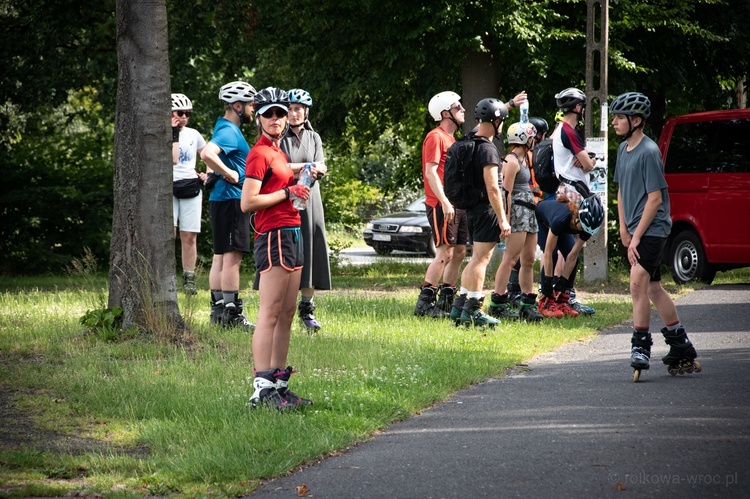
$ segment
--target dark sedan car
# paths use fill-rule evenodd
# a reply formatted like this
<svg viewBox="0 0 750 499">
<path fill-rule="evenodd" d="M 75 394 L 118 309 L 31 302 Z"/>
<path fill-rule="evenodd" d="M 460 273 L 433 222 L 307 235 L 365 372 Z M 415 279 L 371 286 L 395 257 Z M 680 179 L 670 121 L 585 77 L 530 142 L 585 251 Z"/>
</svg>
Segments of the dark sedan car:
<svg viewBox="0 0 750 499">
<path fill-rule="evenodd" d="M 405 207 L 403 211 L 384 216 L 367 223 L 363 236 L 366 244 L 374 248 L 379 255 L 386 255 L 395 250 L 423 253 L 433 257 L 436 251 L 435 244 L 426 214 L 425 197 L 423 196 Z"/>
</svg>

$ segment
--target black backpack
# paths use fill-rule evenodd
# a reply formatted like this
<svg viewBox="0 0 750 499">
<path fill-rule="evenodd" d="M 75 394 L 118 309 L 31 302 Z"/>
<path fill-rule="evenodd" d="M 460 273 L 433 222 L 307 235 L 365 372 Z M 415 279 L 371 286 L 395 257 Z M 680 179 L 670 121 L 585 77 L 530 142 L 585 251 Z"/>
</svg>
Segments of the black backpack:
<svg viewBox="0 0 750 499">
<path fill-rule="evenodd" d="M 553 194 L 556 192 L 560 182 L 555 174 L 553 144 L 553 140 L 550 138 L 544 140 L 537 144 L 533 151 L 533 168 L 536 181 L 542 191 L 546 193 Z"/>
<path fill-rule="evenodd" d="M 487 197 L 485 187 L 476 187 L 473 176 L 473 160 L 477 142 L 486 140 L 485 138 L 472 135 L 467 136 L 451 145 L 447 152 L 444 167 L 443 185 L 446 196 L 452 205 L 460 209 L 467 209 L 474 206 Z"/>
</svg>

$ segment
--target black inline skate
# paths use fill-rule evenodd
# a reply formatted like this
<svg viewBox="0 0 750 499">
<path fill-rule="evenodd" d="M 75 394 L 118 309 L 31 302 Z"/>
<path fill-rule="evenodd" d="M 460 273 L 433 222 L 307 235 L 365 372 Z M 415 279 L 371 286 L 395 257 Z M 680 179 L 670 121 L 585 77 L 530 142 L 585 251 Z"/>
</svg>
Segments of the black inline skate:
<svg viewBox="0 0 750 499">
<path fill-rule="evenodd" d="M 634 331 L 634 332 L 631 338 L 631 366 L 634 369 L 633 378 L 634 383 L 638 381 L 643 370 L 648 370 L 650 366 L 650 350 L 653 343 L 651 334 L 648 332 Z"/>
<path fill-rule="evenodd" d="M 662 362 L 667 366 L 668 373 L 673 376 L 701 372 L 703 367 L 696 360 L 697 354 L 693 345 L 688 338 L 684 328 L 680 327 L 674 331 L 670 331 L 665 327 L 661 331 L 664 336 L 665 341 L 670 348 L 669 352 L 662 358 Z"/>
</svg>

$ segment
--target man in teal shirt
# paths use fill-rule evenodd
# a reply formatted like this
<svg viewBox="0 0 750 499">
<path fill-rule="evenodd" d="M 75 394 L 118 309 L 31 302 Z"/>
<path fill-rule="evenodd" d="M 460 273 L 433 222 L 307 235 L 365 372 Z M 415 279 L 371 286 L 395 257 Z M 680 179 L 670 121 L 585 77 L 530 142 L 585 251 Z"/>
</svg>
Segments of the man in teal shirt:
<svg viewBox="0 0 750 499">
<path fill-rule="evenodd" d="M 238 327 L 250 332 L 254 327 L 243 314 L 242 301 L 239 297 L 240 277 L 240 267 L 243 255 L 251 250 L 250 237 L 250 215 L 242 212 L 240 202 L 245 175 L 245 164 L 250 148 L 240 129 L 241 124 L 252 122 L 253 109 L 251 103 L 256 91 L 250 84 L 236 80 L 221 87 L 219 97 L 225 104 L 225 115 L 218 118 L 211 139 L 201 153 L 201 158 L 218 178 L 209 199 L 214 254 L 209 277 L 211 297 L 211 311 L 210 322 L 228 327 Z"/>
</svg>

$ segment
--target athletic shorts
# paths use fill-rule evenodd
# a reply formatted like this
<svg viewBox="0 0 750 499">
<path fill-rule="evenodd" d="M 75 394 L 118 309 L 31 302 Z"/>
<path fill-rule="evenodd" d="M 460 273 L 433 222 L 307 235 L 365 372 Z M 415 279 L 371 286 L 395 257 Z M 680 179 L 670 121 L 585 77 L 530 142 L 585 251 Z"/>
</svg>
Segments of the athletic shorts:
<svg viewBox="0 0 750 499">
<path fill-rule="evenodd" d="M 201 233 L 201 219 L 202 209 L 203 191 L 201 188 L 198 195 L 192 198 L 186 198 L 182 199 L 173 196 L 173 218 L 175 227 L 179 226 L 179 230 L 184 232 Z"/>
<path fill-rule="evenodd" d="M 274 267 L 281 267 L 288 271 L 300 270 L 304 263 L 304 255 L 300 227 L 275 229 L 258 235 L 255 240 L 254 257 L 257 271 L 261 274 L 269 271 Z"/>
<path fill-rule="evenodd" d="M 663 257 L 663 250 L 668 239 L 664 237 L 648 236 L 643 236 L 637 250 L 640 256 L 638 263 L 647 271 L 650 276 L 650 281 L 661 281 L 661 265 Z"/>
<path fill-rule="evenodd" d="M 499 220 L 490 204 L 483 204 L 481 203 L 467 210 L 468 220 L 473 242 L 489 242 L 496 243 L 500 241 L 501 231 L 499 225 Z"/>
<path fill-rule="evenodd" d="M 426 213 L 432 232 L 432 236 L 435 241 L 436 247 L 446 244 L 451 247 L 458 245 L 466 245 L 468 242 L 468 218 L 465 210 L 456 208 L 455 213 L 454 222 L 450 224 L 445 223 L 444 216 L 441 204 L 439 204 L 434 208 L 426 204 Z"/>
<path fill-rule="evenodd" d="M 224 201 L 210 201 L 210 218 L 213 235 L 213 252 L 218 255 L 234 251 L 240 251 L 244 253 L 250 252 L 251 245 L 250 238 L 250 214 L 241 212 L 239 199 Z"/>
</svg>

